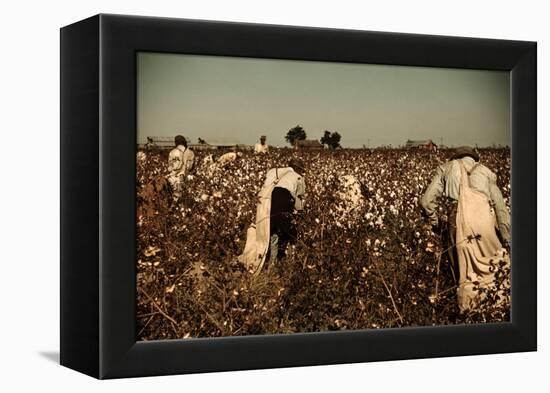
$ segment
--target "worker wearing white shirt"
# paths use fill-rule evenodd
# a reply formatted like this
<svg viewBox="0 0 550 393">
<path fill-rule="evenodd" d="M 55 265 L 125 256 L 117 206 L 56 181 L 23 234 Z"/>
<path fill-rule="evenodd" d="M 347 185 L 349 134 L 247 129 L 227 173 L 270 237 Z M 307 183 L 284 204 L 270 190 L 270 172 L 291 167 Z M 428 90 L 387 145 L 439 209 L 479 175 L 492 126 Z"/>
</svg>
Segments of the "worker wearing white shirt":
<svg viewBox="0 0 550 393">
<path fill-rule="evenodd" d="M 218 164 L 222 167 L 224 167 L 230 163 L 236 161 L 238 157 L 239 158 L 243 156 L 241 152 L 229 152 L 224 154 L 218 158 Z"/>
<path fill-rule="evenodd" d="M 182 136 L 178 134 L 175 138 L 175 143 L 176 147 L 170 151 L 168 159 L 168 167 L 169 173 L 167 177 L 172 189 L 174 201 L 178 201 L 181 196 L 183 188 L 183 184 L 186 176 L 192 170 L 194 163 L 194 154 L 191 150 L 187 148 L 187 140 Z"/>
<path fill-rule="evenodd" d="M 261 136 L 260 141 L 260 143 L 256 143 L 254 149 L 255 154 L 263 154 L 267 153 L 269 149 L 267 144 L 266 141 L 266 136 Z"/>
<path fill-rule="evenodd" d="M 247 238 L 245 248 L 239 259 L 247 268 L 255 273 L 261 271 L 269 254 L 269 263 L 272 264 L 285 255 L 287 244 L 295 242 L 297 235 L 294 219 L 294 212 L 303 210 L 304 204 L 303 198 L 305 193 L 304 168 L 303 162 L 298 159 L 292 159 L 287 167 L 270 169 L 267 173 L 265 182 L 258 195 L 259 201 L 257 206 L 256 221 L 255 225 L 251 225 L 247 232 Z"/>
<path fill-rule="evenodd" d="M 479 288 L 489 289 L 494 288 L 498 269 L 509 267 L 510 261 L 508 253 L 501 240 L 506 244 L 510 242 L 510 218 L 500 190 L 497 185 L 497 177 L 491 170 L 479 162 L 479 155 L 475 150 L 467 146 L 457 148 L 451 160 L 438 167 L 432 181 L 423 195 L 421 203 L 430 219 L 432 225 L 438 225 L 437 209 L 439 196 L 445 196 L 455 202 L 449 222 L 450 258 L 452 262 L 457 256 L 459 275 L 457 295 L 460 312 L 466 312 L 477 307 L 485 295 Z M 500 292 L 497 298 L 497 303 L 503 302 L 507 294 Z"/>
</svg>

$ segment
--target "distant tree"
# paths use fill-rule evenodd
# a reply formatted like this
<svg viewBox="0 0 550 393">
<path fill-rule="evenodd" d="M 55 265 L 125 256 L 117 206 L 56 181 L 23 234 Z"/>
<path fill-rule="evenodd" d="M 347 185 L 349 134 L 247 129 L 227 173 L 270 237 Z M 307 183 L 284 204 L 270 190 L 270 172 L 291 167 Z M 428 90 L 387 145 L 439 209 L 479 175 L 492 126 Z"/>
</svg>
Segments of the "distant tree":
<svg viewBox="0 0 550 393">
<path fill-rule="evenodd" d="M 295 142 L 298 140 L 305 140 L 307 136 L 307 135 L 304 129 L 299 125 L 297 125 L 289 130 L 286 135 L 285 139 L 290 145 L 294 146 Z"/>
<path fill-rule="evenodd" d="M 341 146 L 340 145 L 341 135 L 337 132 L 331 132 L 327 130 L 325 130 L 324 134 L 320 141 L 323 145 L 327 145 L 330 149 L 335 149 Z"/>
<path fill-rule="evenodd" d="M 198 144 L 207 144 L 207 142 L 203 139 L 199 137 L 198 140 Z"/>
<path fill-rule="evenodd" d="M 323 135 L 320 140 L 321 144 L 326 145 L 328 145 L 331 138 L 331 134 L 330 131 L 326 130 L 325 130 Z"/>
</svg>

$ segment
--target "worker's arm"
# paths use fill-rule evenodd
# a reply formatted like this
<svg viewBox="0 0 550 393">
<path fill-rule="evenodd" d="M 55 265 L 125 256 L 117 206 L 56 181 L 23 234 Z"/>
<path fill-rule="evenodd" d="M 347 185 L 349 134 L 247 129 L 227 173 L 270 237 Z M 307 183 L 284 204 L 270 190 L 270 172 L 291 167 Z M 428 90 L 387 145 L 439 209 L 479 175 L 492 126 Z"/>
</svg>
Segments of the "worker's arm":
<svg viewBox="0 0 550 393">
<path fill-rule="evenodd" d="M 492 174 L 489 180 L 489 187 L 490 197 L 494 205 L 497 222 L 499 230 L 503 240 L 509 243 L 510 241 L 510 218 L 509 213 L 507 209 L 501 192 L 496 182 L 496 175 Z"/>
<path fill-rule="evenodd" d="M 421 204 L 428 216 L 432 225 L 435 226 L 438 224 L 438 217 L 436 213 L 437 207 L 436 201 L 438 197 L 442 195 L 444 188 L 444 166 L 439 166 L 436 171 L 436 173 L 421 199 Z"/>
<path fill-rule="evenodd" d="M 304 203 L 305 187 L 305 183 L 304 179 L 301 175 L 297 180 L 296 194 L 295 197 L 295 208 L 298 212 L 299 211 L 303 210 Z"/>
</svg>

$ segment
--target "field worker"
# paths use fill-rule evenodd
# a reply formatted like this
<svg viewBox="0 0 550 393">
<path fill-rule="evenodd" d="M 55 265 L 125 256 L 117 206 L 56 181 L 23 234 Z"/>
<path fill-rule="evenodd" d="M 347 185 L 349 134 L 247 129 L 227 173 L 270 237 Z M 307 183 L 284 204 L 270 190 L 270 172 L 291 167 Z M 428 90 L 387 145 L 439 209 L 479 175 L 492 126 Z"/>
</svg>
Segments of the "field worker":
<svg viewBox="0 0 550 393">
<path fill-rule="evenodd" d="M 256 143 L 254 147 L 254 153 L 257 154 L 264 154 L 268 152 L 268 146 L 266 142 L 266 136 L 261 136 L 260 141 L 260 143 Z"/>
<path fill-rule="evenodd" d="M 284 256 L 287 244 L 295 242 L 297 234 L 294 219 L 294 212 L 303 210 L 303 197 L 305 192 L 304 169 L 304 162 L 299 159 L 292 159 L 287 167 L 270 169 L 267 173 L 265 182 L 258 195 L 259 199 L 257 206 L 256 221 L 255 225 L 251 225 L 247 232 L 247 238 L 244 251 L 237 259 L 256 274 L 261 271 L 268 257 L 270 264 L 274 264 L 278 259 Z"/>
<path fill-rule="evenodd" d="M 239 158 L 243 156 L 241 152 L 229 152 L 224 154 L 218 158 L 218 164 L 223 167 L 227 165 L 232 162 L 236 161 L 238 157 Z"/>
<path fill-rule="evenodd" d="M 178 134 L 175 138 L 175 148 L 170 151 L 168 159 L 168 167 L 169 173 L 167 178 L 171 186 L 174 200 L 177 202 L 181 196 L 183 185 L 185 178 L 193 168 L 194 164 L 194 154 L 191 150 L 187 148 L 187 140 L 182 136 Z"/>
<path fill-rule="evenodd" d="M 510 244 L 510 218 L 501 193 L 496 182 L 496 175 L 490 170 L 479 162 L 479 155 L 470 147 L 459 147 L 455 152 L 451 160 L 437 168 L 435 176 L 422 197 L 421 203 L 430 219 L 432 225 L 438 225 L 437 208 L 436 199 L 442 194 L 456 203 L 449 218 L 449 233 L 451 244 L 456 250 L 459 271 L 458 304 L 462 313 L 475 308 L 478 297 L 476 286 L 491 287 L 495 277 L 495 265 L 502 261 L 509 266 L 509 257 L 502 245 L 497 232 L 497 227 L 504 244 Z"/>
<path fill-rule="evenodd" d="M 201 172 L 207 176 L 210 177 L 212 176 L 217 167 L 216 163 L 213 158 L 213 154 L 208 154 L 203 158 L 201 166 Z"/>
</svg>

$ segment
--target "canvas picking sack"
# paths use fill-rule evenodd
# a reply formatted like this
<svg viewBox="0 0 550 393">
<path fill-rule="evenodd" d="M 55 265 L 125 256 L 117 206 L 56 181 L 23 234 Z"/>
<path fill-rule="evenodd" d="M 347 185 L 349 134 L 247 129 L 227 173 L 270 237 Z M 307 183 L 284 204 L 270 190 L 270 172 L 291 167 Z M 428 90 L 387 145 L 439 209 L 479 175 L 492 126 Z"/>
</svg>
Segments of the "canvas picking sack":
<svg viewBox="0 0 550 393">
<path fill-rule="evenodd" d="M 496 219 L 488 198 L 485 194 L 470 187 L 469 176 L 463 163 L 459 161 L 461 174 L 459 198 L 456 219 L 456 247 L 458 256 L 459 272 L 458 304 L 461 311 L 464 312 L 476 307 L 476 305 L 481 299 L 478 289 L 482 287 L 490 288 L 494 285 L 496 272 L 502 260 L 505 266 L 509 266 L 510 262 L 509 255 L 502 246 L 496 232 Z"/>
<path fill-rule="evenodd" d="M 279 168 L 276 168 L 276 177 L 272 183 L 262 188 L 258 195 L 260 201 L 257 205 L 256 218 L 255 224 L 251 224 L 247 230 L 247 237 L 244 250 L 242 254 L 237 257 L 238 261 L 245 265 L 247 269 L 257 275 L 262 269 L 265 263 L 270 243 L 271 204 L 271 198 L 272 192 L 282 178 L 292 171 L 286 168 L 281 171 L 283 175 L 279 176 Z"/>
</svg>

